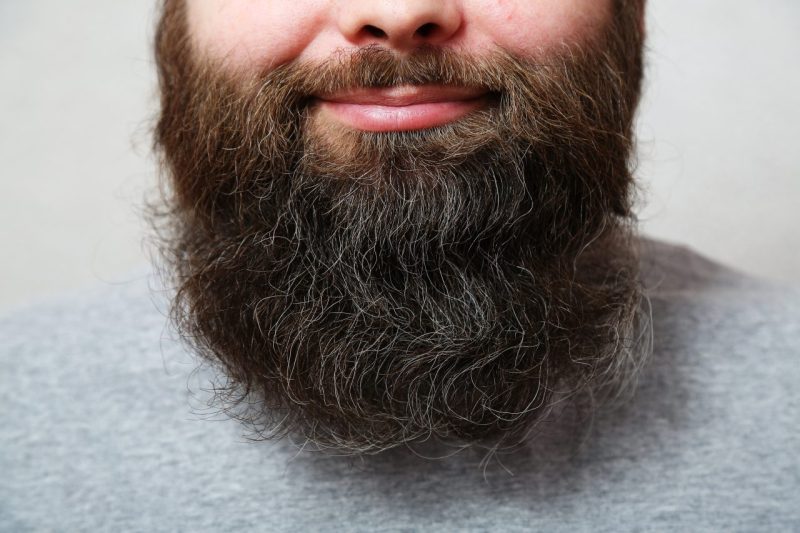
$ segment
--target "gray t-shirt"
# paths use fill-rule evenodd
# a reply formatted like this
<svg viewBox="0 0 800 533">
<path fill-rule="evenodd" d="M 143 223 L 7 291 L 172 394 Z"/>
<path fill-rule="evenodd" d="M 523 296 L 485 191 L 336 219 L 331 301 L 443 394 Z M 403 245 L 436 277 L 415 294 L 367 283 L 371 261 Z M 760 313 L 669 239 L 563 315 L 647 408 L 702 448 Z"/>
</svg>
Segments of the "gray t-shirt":
<svg viewBox="0 0 800 533">
<path fill-rule="evenodd" d="M 211 378 L 168 332 L 165 296 L 152 293 L 148 274 L 12 313 L 0 321 L 0 531 L 650 531 L 800 531 L 800 291 L 743 276 L 683 248 L 643 239 L 643 261 L 652 305 L 654 350 L 640 376 L 636 393 L 620 407 L 598 411 L 591 431 L 578 438 L 555 420 L 521 452 L 482 464 L 485 453 L 467 451 L 432 461 L 403 449 L 356 459 L 303 451 L 288 441 L 248 442 L 239 424 L 207 409 L 205 391 Z"/>
</svg>

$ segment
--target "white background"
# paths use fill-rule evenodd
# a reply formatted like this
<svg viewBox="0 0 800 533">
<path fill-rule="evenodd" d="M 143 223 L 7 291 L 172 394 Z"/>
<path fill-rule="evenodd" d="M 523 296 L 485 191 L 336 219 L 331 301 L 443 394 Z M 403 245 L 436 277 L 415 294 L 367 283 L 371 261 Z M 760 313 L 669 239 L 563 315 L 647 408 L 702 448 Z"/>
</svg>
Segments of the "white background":
<svg viewBox="0 0 800 533">
<path fill-rule="evenodd" d="M 154 2 L 138 0 L 0 0 L 0 310 L 85 284 L 123 281 L 131 267 L 147 263 L 141 246 L 144 229 L 139 213 L 143 195 L 155 182 L 149 134 L 157 104 L 151 50 Z M 795 281 L 800 267 L 800 3 L 796 0 L 735 1 L 727 0 L 649 0 L 648 80 L 639 122 L 639 177 L 644 191 L 640 211 L 643 230 L 650 235 L 686 244 L 717 260 L 764 277 Z"/>
</svg>

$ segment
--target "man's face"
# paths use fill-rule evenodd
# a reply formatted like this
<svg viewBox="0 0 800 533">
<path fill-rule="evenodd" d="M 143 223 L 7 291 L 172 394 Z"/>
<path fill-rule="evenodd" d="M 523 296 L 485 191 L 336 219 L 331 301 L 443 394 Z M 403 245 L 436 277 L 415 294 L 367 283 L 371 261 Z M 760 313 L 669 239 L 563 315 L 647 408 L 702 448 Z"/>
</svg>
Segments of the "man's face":
<svg viewBox="0 0 800 533">
<path fill-rule="evenodd" d="M 167 0 L 156 41 L 163 104 L 156 134 L 170 193 L 161 219 L 162 249 L 177 289 L 172 316 L 188 343 L 223 372 L 228 385 L 220 390 L 221 407 L 266 437 L 297 432 L 319 445 L 347 452 L 375 452 L 427 437 L 500 445 L 513 445 L 560 400 L 586 391 L 593 397 L 625 379 L 636 360 L 637 260 L 631 237 L 631 124 L 639 89 L 641 50 L 639 1 L 523 0 L 195 1 Z"/>
</svg>

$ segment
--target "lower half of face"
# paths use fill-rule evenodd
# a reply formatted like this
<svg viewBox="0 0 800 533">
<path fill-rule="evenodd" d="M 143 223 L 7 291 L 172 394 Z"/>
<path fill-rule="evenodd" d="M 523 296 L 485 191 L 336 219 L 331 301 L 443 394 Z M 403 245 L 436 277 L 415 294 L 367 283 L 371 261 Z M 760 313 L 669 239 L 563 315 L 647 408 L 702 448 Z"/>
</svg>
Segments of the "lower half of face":
<svg viewBox="0 0 800 533">
<path fill-rule="evenodd" d="M 163 107 L 156 135 L 170 188 L 161 242 L 177 288 L 172 317 L 200 355 L 219 367 L 231 384 L 223 405 L 266 437 L 297 432 L 319 445 L 347 452 L 375 452 L 431 436 L 470 442 L 515 443 L 564 396 L 614 390 L 636 364 L 639 292 L 630 203 L 632 181 L 628 168 L 631 122 L 638 94 L 641 46 L 635 9 L 621 1 L 605 22 L 590 37 L 562 40 L 529 55 L 510 45 L 470 50 L 427 41 L 405 53 L 373 43 L 317 59 L 299 57 L 269 69 L 234 68 L 217 55 L 200 52 L 184 4 L 169 4 L 157 35 Z M 474 3 L 520 17 L 530 14 L 511 1 Z M 329 20 L 308 15 L 310 26 Z"/>
</svg>

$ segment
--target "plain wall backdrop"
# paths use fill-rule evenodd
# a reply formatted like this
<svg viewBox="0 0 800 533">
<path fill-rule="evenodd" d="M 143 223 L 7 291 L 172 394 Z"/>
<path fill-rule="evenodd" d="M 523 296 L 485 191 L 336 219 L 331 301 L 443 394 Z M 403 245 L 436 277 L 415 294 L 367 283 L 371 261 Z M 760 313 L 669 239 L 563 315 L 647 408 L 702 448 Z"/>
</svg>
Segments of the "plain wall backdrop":
<svg viewBox="0 0 800 533">
<path fill-rule="evenodd" d="M 155 183 L 155 167 L 149 152 L 149 130 L 157 106 L 151 48 L 155 2 L 138 0 L 0 0 L 0 303 L 1 309 L 90 283 L 125 281 L 134 267 L 147 263 L 141 243 L 146 229 L 140 218 L 142 198 Z M 645 96 L 639 117 L 639 179 L 644 192 L 639 212 L 642 230 L 649 235 L 685 244 L 719 261 L 763 277 L 795 281 L 800 264 L 800 9 L 798 0 L 735 1 L 725 0 L 650 1 L 648 17 L 648 65 Z"/>
</svg>

